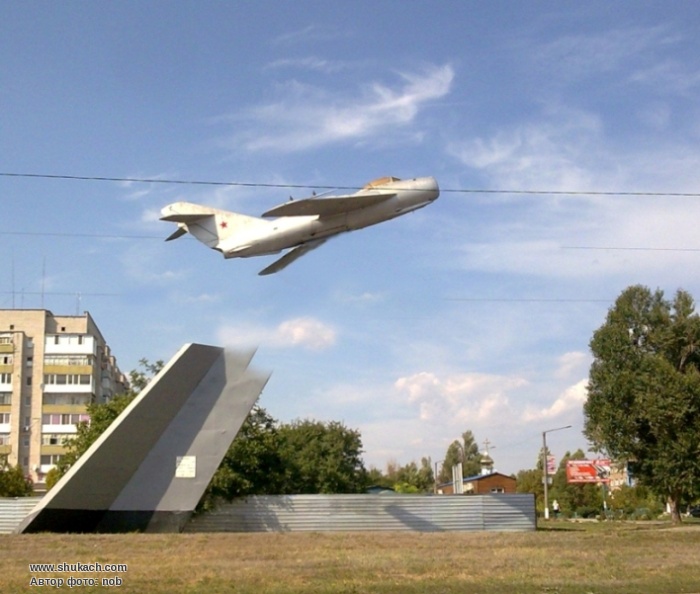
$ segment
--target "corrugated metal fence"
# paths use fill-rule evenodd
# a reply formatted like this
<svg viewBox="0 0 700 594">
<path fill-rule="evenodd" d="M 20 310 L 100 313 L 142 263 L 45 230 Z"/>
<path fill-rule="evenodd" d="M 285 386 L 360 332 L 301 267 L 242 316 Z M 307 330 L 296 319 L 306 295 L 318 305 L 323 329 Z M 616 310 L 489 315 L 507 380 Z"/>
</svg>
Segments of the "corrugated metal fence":
<svg viewBox="0 0 700 594">
<path fill-rule="evenodd" d="M 225 503 L 215 510 L 196 516 L 185 528 L 185 532 L 339 531 L 415 531 L 424 532 L 447 531 L 528 531 L 537 529 L 534 496 L 530 494 L 467 496 L 430 496 L 382 494 L 378 495 L 320 495 L 256 496 Z"/>
<path fill-rule="evenodd" d="M 0 498 L 0 534 L 6 534 L 11 533 L 20 523 L 33 509 L 40 500 L 40 497 L 26 497 L 24 498 Z"/>
</svg>

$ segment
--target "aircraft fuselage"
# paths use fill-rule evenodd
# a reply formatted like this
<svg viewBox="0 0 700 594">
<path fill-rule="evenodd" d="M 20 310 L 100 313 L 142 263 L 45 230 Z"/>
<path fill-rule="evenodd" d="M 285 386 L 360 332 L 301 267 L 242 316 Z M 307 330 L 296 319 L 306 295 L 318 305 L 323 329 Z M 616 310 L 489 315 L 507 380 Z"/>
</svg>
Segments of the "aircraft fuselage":
<svg viewBox="0 0 700 594">
<path fill-rule="evenodd" d="M 281 204 L 256 217 L 186 202 L 176 202 L 163 208 L 161 220 L 177 223 L 177 229 L 166 240 L 172 240 L 189 233 L 208 247 L 222 253 L 225 258 L 240 258 L 279 253 L 284 250 L 290 250 L 258 274 L 266 275 L 278 272 L 300 257 L 319 246 L 332 236 L 377 224 L 416 210 L 429 204 L 439 196 L 438 182 L 432 177 L 426 177 L 403 180 L 387 176 L 371 182 L 361 190 L 351 195 L 337 195 L 320 198 L 313 197 Z"/>
<path fill-rule="evenodd" d="M 244 234 L 237 234 L 220 242 L 217 248 L 226 258 L 249 257 L 274 253 L 312 241 L 328 238 L 341 233 L 357 230 L 386 221 L 427 206 L 439 196 L 439 189 L 436 180 L 432 176 L 392 182 L 371 190 L 396 194 L 382 203 L 329 217 L 309 216 L 285 216 L 272 220 L 268 229 L 256 229 Z M 364 189 L 355 195 L 361 195 Z"/>
</svg>

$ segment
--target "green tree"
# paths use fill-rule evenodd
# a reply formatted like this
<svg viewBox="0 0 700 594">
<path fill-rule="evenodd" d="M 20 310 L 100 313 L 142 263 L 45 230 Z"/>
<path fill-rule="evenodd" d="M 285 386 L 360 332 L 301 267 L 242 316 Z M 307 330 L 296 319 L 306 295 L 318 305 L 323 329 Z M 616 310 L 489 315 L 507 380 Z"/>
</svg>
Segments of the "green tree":
<svg viewBox="0 0 700 594">
<path fill-rule="evenodd" d="M 341 422 L 333 421 L 327 423 L 311 420 L 303 420 L 281 425 L 280 430 L 280 453 L 285 469 L 285 492 L 302 494 L 313 493 L 363 493 L 367 486 L 367 473 L 362 458 L 362 445 L 360 432 L 346 428 Z"/>
<path fill-rule="evenodd" d="M 662 290 L 652 291 L 642 286 L 632 286 L 623 291 L 609 311 L 605 322 L 594 334 L 590 344 L 594 359 L 590 370 L 587 401 L 584 406 L 585 432 L 593 444 L 619 462 L 630 461 L 639 484 L 647 486 L 666 498 L 670 505 L 673 522 L 680 522 L 680 504 L 699 495 L 700 489 L 700 318 L 696 312 L 692 296 L 679 289 L 673 301 L 665 299 Z"/>
<path fill-rule="evenodd" d="M 263 407 L 255 406 L 241 427 L 241 429 L 229 448 L 205 493 L 199 506 L 208 509 L 213 507 L 217 498 L 229 500 L 238 496 L 261 494 L 278 494 L 284 492 L 285 467 L 280 454 L 280 437 L 277 422 Z"/>
<path fill-rule="evenodd" d="M 542 470 L 535 469 L 519 470 L 516 476 L 516 493 L 530 493 L 535 495 L 536 509 L 539 514 L 543 513 L 544 508 L 543 475 Z"/>
<path fill-rule="evenodd" d="M 565 514 L 574 514 L 585 517 L 597 516 L 603 511 L 603 486 L 595 484 L 569 483 L 567 479 L 566 470 L 568 460 L 583 460 L 587 458 L 583 450 L 579 449 L 572 454 L 567 451 L 560 461 L 557 471 L 552 477 L 552 484 L 548 494 L 550 503 L 556 499 L 560 506 L 561 511 Z"/>
<path fill-rule="evenodd" d="M 0 497 L 24 497 L 33 495 L 33 485 L 31 480 L 26 477 L 21 466 L 19 465 L 12 467 L 5 462 L 0 469 Z"/>
<path fill-rule="evenodd" d="M 379 469 L 373 466 L 367 471 L 367 480 L 368 486 L 376 486 L 386 488 L 393 488 L 395 482 L 389 476 L 385 474 Z"/>
<path fill-rule="evenodd" d="M 399 466 L 396 462 L 387 463 L 386 483 L 399 493 L 423 493 L 432 492 L 434 488 L 434 476 L 430 457 L 422 457 L 420 467 L 413 461 L 403 466 Z M 381 484 L 380 482 L 372 481 L 372 484 Z"/>
<path fill-rule="evenodd" d="M 149 382 L 161 371 L 164 366 L 164 362 L 162 360 L 158 360 L 154 363 L 150 363 L 148 359 L 143 358 L 139 360 L 140 369 L 133 370 L 129 372 L 131 393 L 137 394 L 146 387 Z"/>
<path fill-rule="evenodd" d="M 464 477 L 474 476 L 479 474 L 481 469 L 481 455 L 475 438 L 471 430 L 467 430 L 462 435 L 462 439 L 453 441 L 447 448 L 439 475 L 439 481 L 442 483 L 448 483 L 452 481 L 452 467 L 458 463 L 462 463 L 463 473 Z"/>
</svg>

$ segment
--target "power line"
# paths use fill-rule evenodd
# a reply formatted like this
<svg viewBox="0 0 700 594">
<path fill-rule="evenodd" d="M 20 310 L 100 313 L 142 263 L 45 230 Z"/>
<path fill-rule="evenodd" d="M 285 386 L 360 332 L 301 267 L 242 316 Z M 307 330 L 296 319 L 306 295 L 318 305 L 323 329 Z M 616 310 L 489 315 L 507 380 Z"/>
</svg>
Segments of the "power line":
<svg viewBox="0 0 700 594">
<path fill-rule="evenodd" d="M 491 303 L 493 302 L 516 303 L 610 303 L 611 299 L 594 299 L 572 298 L 492 298 L 486 297 L 482 298 L 456 297 L 446 297 L 444 301 L 477 302 Z"/>
<path fill-rule="evenodd" d="M 163 236 L 133 235 L 99 234 L 98 234 L 63 232 L 43 232 L 21 231 L 6 231 L 0 230 L 0 235 L 14 235 L 37 236 L 71 237 L 95 238 L 110 239 L 163 239 Z"/>
<path fill-rule="evenodd" d="M 671 252 L 700 252 L 700 248 L 683 248 L 661 247 L 628 247 L 606 246 L 560 246 L 560 249 L 571 250 L 607 250 L 630 251 L 648 251 Z"/>
<path fill-rule="evenodd" d="M 13 291 L 0 291 L 0 294 L 9 295 L 9 294 L 28 295 L 42 295 L 65 296 L 91 296 L 89 297 L 97 296 L 101 297 L 114 296 L 121 296 L 121 293 L 92 293 L 79 291 L 69 292 L 58 292 L 36 291 L 17 290 Z"/>
<path fill-rule="evenodd" d="M 98 233 L 58 232 L 14 231 L 0 230 L 0 235 L 25 236 L 41 236 L 90 238 L 105 239 L 136 239 L 163 240 L 163 236 L 151 235 L 102 234 Z M 637 246 L 632 247 L 618 246 L 558 246 L 558 249 L 568 250 L 615 251 L 668 252 L 700 252 L 700 248 L 647 247 Z"/>
<path fill-rule="evenodd" d="M 307 184 L 274 183 L 227 181 L 185 180 L 121 177 L 89 176 L 4 172 L 0 172 L 0 176 L 5 177 L 50 179 L 82 181 L 95 181 L 164 184 L 218 186 L 299 189 L 324 190 L 360 190 L 359 186 L 338 186 Z M 676 192 L 620 191 L 610 191 L 548 190 L 498 189 L 460 188 L 442 188 L 441 193 L 484 194 L 550 195 L 621 196 L 672 197 L 700 197 L 700 193 Z"/>
</svg>

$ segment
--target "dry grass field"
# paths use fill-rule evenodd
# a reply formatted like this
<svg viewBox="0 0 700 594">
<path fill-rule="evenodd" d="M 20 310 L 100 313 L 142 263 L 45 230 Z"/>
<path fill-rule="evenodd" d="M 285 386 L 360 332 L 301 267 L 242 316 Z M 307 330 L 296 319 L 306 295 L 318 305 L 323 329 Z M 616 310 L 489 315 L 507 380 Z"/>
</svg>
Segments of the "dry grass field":
<svg viewBox="0 0 700 594">
<path fill-rule="evenodd" d="M 89 592 L 117 591 L 127 593 L 283 593 L 301 592 L 360 593 L 504 593 L 655 593 L 700 592 L 700 523 L 673 528 L 666 524 L 596 523 L 583 525 L 552 521 L 548 527 L 531 533 L 319 533 L 123 535 L 0 535 L 0 592 L 72 591 Z M 70 568 L 63 572 L 42 572 L 28 568 L 30 563 L 74 563 L 127 564 L 126 570 L 101 573 Z M 69 588 L 69 578 L 97 581 L 97 587 L 74 582 Z M 37 581 L 49 578 L 64 580 L 50 584 Z"/>
</svg>

